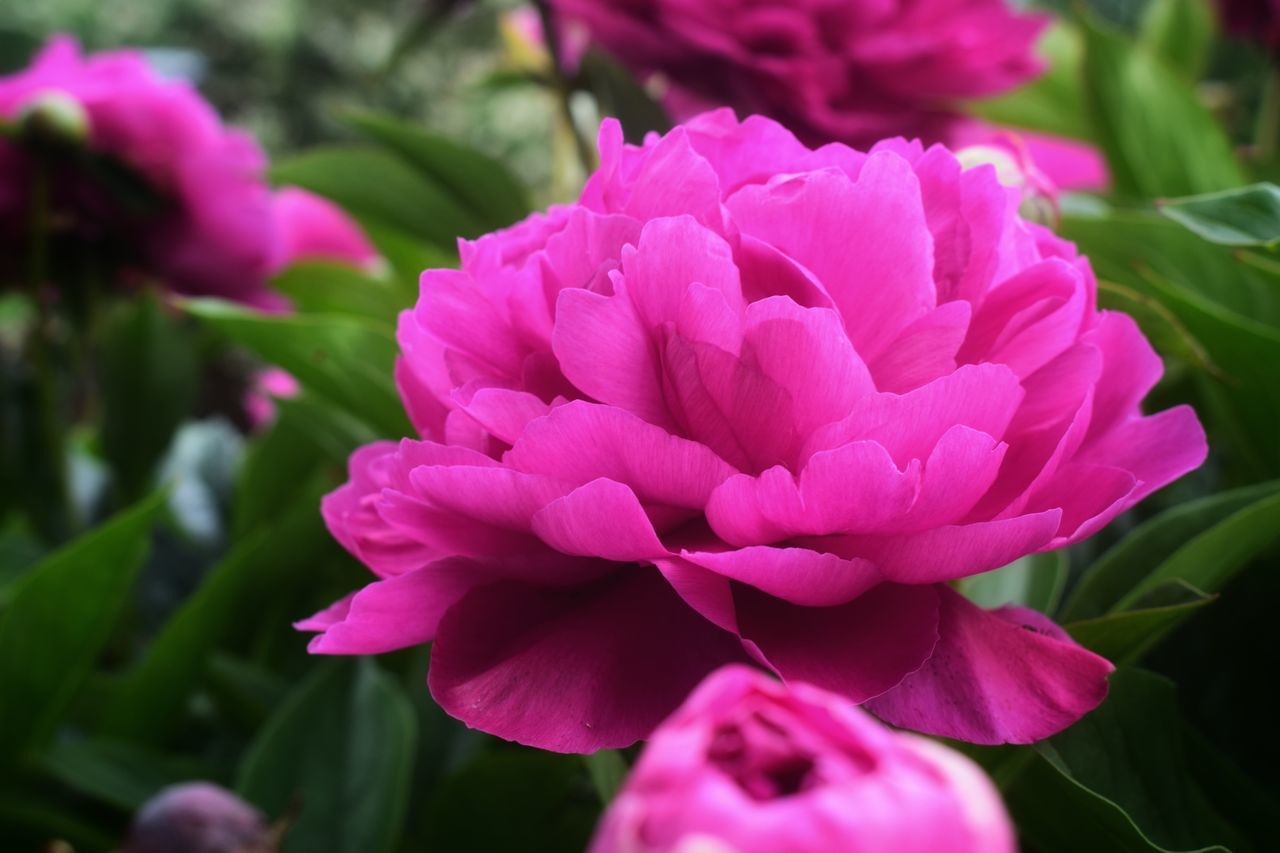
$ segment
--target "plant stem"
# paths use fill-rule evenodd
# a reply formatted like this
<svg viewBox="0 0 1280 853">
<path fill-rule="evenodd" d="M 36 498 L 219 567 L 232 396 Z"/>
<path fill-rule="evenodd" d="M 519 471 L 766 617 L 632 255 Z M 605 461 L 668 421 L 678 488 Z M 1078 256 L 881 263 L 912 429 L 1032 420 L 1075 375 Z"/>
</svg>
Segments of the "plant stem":
<svg viewBox="0 0 1280 853">
<path fill-rule="evenodd" d="M 562 120 L 571 134 L 579 161 L 586 175 L 590 175 L 596 168 L 595 152 L 581 133 L 574 119 L 571 102 L 572 89 L 565 75 L 561 55 L 559 33 L 554 14 L 547 0 L 533 0 L 539 14 L 545 42 L 551 60 L 552 72 L 551 79 Z"/>
<path fill-rule="evenodd" d="M 36 310 L 36 321 L 28 341 L 28 352 L 35 379 L 35 442 L 41 458 L 37 460 L 37 474 L 48 480 L 36 490 L 47 504 L 40 512 L 45 521 L 36 523 L 43 535 L 55 543 L 69 536 L 72 530 L 66 450 L 66 435 L 59 404 L 58 382 L 53 357 L 54 319 L 45 293 L 48 281 L 50 180 L 48 160 L 37 150 L 33 156 L 30 206 L 28 272 L 30 296 Z"/>
<path fill-rule="evenodd" d="M 1271 69 L 1264 83 L 1261 102 L 1254 135 L 1254 150 L 1256 158 L 1263 163 L 1269 162 L 1275 157 L 1280 146 L 1280 66 Z"/>
</svg>

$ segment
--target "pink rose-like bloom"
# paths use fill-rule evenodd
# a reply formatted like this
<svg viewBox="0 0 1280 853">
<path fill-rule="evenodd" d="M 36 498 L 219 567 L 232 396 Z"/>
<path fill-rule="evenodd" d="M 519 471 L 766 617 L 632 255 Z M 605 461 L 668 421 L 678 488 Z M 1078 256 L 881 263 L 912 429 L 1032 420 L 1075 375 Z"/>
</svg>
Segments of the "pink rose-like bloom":
<svg viewBox="0 0 1280 853">
<path fill-rule="evenodd" d="M 97 153 L 109 155 L 136 172 L 160 200 L 162 209 L 141 215 L 121 208 L 88 176 L 67 180 L 65 175 L 54 175 L 53 206 L 89 238 L 110 243 L 113 250 L 126 243 L 134 248 L 128 261 L 185 295 L 216 296 L 264 308 L 279 308 L 284 301 L 264 287 L 276 257 L 271 195 L 264 179 L 265 158 L 250 136 L 224 128 L 212 107 L 187 83 L 161 78 L 136 51 L 115 51 L 84 57 L 72 39 L 61 36 L 52 39 L 26 70 L 0 79 L 0 118 L 13 122 L 32 104 L 49 95 L 71 98 L 83 108 L 88 120 L 88 146 Z M 8 140 L 0 140 L 0 219 L 9 240 L 26 241 L 30 185 L 35 170 L 25 149 Z"/>
<path fill-rule="evenodd" d="M 1013 831 L 997 792 L 979 768 L 960 754 L 921 737 L 893 732 L 843 698 L 805 684 L 784 685 L 757 671 L 732 665 L 713 673 L 671 717 L 658 727 L 597 831 L 590 853 L 668 853 L 702 851 L 825 853 L 838 850 L 853 853 L 1014 853 Z"/>
<path fill-rule="evenodd" d="M 980 609 L 955 592 L 948 582 L 1083 539 L 1151 492 L 1200 464 L 1207 452 L 1202 428 L 1187 406 L 1144 417 L 1139 402 L 1162 374 L 1162 363 L 1129 316 L 1097 310 L 1095 277 L 1072 245 L 1017 216 L 1018 192 L 1001 186 L 989 165 L 966 170 L 948 150 L 891 139 L 864 153 L 835 143 L 812 151 L 774 121 L 720 110 L 633 148 L 612 120 L 600 130 L 601 161 L 578 201 L 460 247 L 462 269 L 426 271 L 417 306 L 400 317 L 397 381 L 421 440 L 375 443 L 352 454 L 349 482 L 327 497 L 322 508 L 332 534 L 379 577 L 362 590 L 301 623 L 317 653 L 367 654 L 433 641 L 429 686 L 440 706 L 473 727 L 540 748 L 574 752 L 626 745 L 649 734 L 709 671 L 744 660 L 845 696 L 901 727 L 983 743 L 1035 741 L 1062 729 L 1102 701 L 1111 664 L 1074 643 L 1044 616 L 1022 608 Z"/>
<path fill-rule="evenodd" d="M 893 135 L 919 136 L 929 141 L 946 141 L 960 100 L 998 94 L 1032 78 L 1043 68 L 1032 50 L 1047 17 L 1015 13 L 1003 0 L 620 0 L 555 0 L 554 6 L 567 23 L 584 26 L 594 40 L 642 78 L 658 77 L 669 89 L 665 102 L 678 119 L 720 105 L 774 117 L 812 145 L 836 139 L 859 147 Z"/>
</svg>

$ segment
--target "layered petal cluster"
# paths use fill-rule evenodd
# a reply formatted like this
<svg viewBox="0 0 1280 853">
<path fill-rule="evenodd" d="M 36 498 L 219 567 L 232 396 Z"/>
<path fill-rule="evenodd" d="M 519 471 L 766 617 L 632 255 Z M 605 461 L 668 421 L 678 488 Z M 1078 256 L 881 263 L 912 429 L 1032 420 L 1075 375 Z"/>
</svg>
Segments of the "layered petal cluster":
<svg viewBox="0 0 1280 853">
<path fill-rule="evenodd" d="M 1161 375 L 1162 364 L 1130 317 L 1097 309 L 1093 273 L 1072 245 L 1017 216 L 1018 191 L 1001 186 L 990 165 L 965 170 L 949 150 L 894 139 L 863 153 L 837 143 L 812 151 L 774 121 L 720 110 L 633 148 L 610 121 L 600 131 L 601 166 L 575 202 L 461 247 L 462 269 L 424 272 L 418 305 L 400 318 L 398 384 L 421 439 L 366 445 L 350 459 L 350 480 L 323 502 L 328 527 L 379 579 L 305 622 L 315 652 L 365 654 L 433 641 L 429 686 L 443 708 L 476 728 L 541 748 L 574 752 L 621 746 L 646 736 L 708 672 L 725 663 L 744 661 L 840 694 L 902 727 L 983 743 L 1034 741 L 1064 728 L 1103 699 L 1109 666 L 1039 614 L 1017 608 L 983 611 L 953 591 L 948 582 L 1083 539 L 1146 495 L 1201 463 L 1206 451 L 1202 428 L 1188 407 L 1144 417 L 1139 402 Z"/>
<path fill-rule="evenodd" d="M 283 303 L 264 286 L 278 259 L 272 196 L 264 177 L 265 157 L 251 137 L 223 126 L 213 108 L 188 84 L 159 77 L 138 52 L 122 51 L 83 56 L 72 39 L 55 36 L 27 69 L 0 79 L 0 120 L 14 121 L 42 97 L 68 98 L 82 109 L 87 121 L 88 150 L 106 157 L 146 183 L 134 188 L 131 177 L 116 173 L 109 161 L 51 174 L 54 210 L 67 228 L 74 228 L 131 266 L 182 294 L 217 296 L 268 309 Z M 27 147 L 8 139 L 0 139 L 0 218 L 7 238 L 25 240 L 33 178 L 39 172 Z M 75 166 L 70 158 L 60 165 Z"/>
<path fill-rule="evenodd" d="M 1045 17 L 1015 13 L 1005 0 L 627 0 L 554 0 L 570 38 L 578 27 L 635 73 L 666 89 L 666 105 L 681 119 L 708 107 L 726 106 L 774 117 L 811 144 L 837 140 L 861 146 L 899 133 L 934 141 L 947 141 L 959 100 L 997 94 L 1030 79 L 1042 69 L 1032 50 Z"/>
<path fill-rule="evenodd" d="M 1013 830 L 997 792 L 979 768 L 963 756 L 927 739 L 891 731 L 841 697 L 805 684 L 784 686 L 758 671 L 731 665 L 711 675 L 675 714 L 658 727 L 596 832 L 590 853 L 671 853 L 701 851 L 824 853 L 835 850 L 851 853 L 1014 853 Z"/>
</svg>

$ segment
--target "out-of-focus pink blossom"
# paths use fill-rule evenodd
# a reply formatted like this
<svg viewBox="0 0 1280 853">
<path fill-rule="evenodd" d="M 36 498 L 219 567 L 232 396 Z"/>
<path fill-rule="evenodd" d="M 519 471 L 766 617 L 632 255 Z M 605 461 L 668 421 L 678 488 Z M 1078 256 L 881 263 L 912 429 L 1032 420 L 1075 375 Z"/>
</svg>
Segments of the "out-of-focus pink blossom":
<svg viewBox="0 0 1280 853">
<path fill-rule="evenodd" d="M 597 831 L 590 853 L 692 853 L 698 851 L 821 853 L 1014 853 L 1013 832 L 1000 798 L 981 770 L 961 755 L 925 738 L 891 731 L 844 698 L 805 684 L 784 685 L 760 672 L 733 665 L 713 673 L 671 717 L 658 727 Z"/>
<path fill-rule="evenodd" d="M 282 268 L 292 263 L 304 261 L 327 261 L 347 264 L 366 271 L 374 271 L 381 265 L 378 253 L 360 226 L 340 207 L 327 199 L 297 187 L 286 187 L 276 192 L 274 199 L 274 213 L 278 238 L 277 265 Z"/>
<path fill-rule="evenodd" d="M 322 506 L 331 533 L 378 576 L 374 583 L 304 622 L 316 653 L 366 654 L 433 641 L 429 688 L 442 707 L 470 725 L 512 740 L 562 752 L 623 746 L 649 734 L 708 672 L 741 660 L 840 694 L 901 727 L 982 743 L 1029 742 L 1058 732 L 1102 701 L 1111 667 L 1034 611 L 1013 607 L 983 611 L 955 592 L 948 582 L 1083 539 L 1147 495 L 1200 464 L 1207 452 L 1202 428 L 1187 406 L 1144 416 L 1139 403 L 1161 375 L 1162 363 L 1129 316 L 1097 309 L 1094 273 L 1071 244 L 1018 216 L 1019 192 L 1001 185 L 989 165 L 966 170 L 947 149 L 890 139 L 863 153 L 836 143 L 812 151 L 774 121 L 720 110 L 632 147 L 612 120 L 600 132 L 601 165 L 577 201 L 460 247 L 462 269 L 426 271 L 417 306 L 400 317 L 397 381 L 421 440 L 372 443 L 351 456 L 349 479 Z"/>
<path fill-rule="evenodd" d="M 1218 6 L 1224 29 L 1236 36 L 1257 42 L 1265 47 L 1273 56 L 1280 57 L 1280 0 L 1218 0 Z"/>
<path fill-rule="evenodd" d="M 263 308 L 280 308 L 284 301 L 265 287 L 276 253 L 271 194 L 264 180 L 265 157 L 250 136 L 224 128 L 214 110 L 186 83 L 160 78 L 135 51 L 114 51 L 83 57 L 73 39 L 61 35 L 52 39 L 27 69 L 0 79 L 0 118 L 12 122 L 44 97 L 74 100 L 82 107 L 88 123 L 88 149 L 113 159 L 144 180 L 146 201 L 121 202 L 119 186 L 108 188 L 101 177 L 83 168 L 50 169 L 52 220 L 57 228 L 81 234 L 137 272 L 159 279 L 166 287 L 185 295 L 216 296 Z M 6 240 L 25 245 L 33 182 L 40 173 L 31 148 L 6 138 L 0 144 L 0 219 Z"/>
<path fill-rule="evenodd" d="M 275 836 L 258 811 L 225 789 L 208 782 L 191 782 L 165 788 L 141 807 L 135 818 L 121 853 L 267 853 L 276 849 Z"/>
<path fill-rule="evenodd" d="M 262 430 L 275 419 L 277 411 L 277 400 L 294 398 L 301 390 L 301 386 L 293 376 L 283 369 L 276 367 L 268 367 L 254 373 L 249 390 L 245 393 L 244 402 L 245 413 L 252 431 Z"/>
<path fill-rule="evenodd" d="M 1034 77 L 1042 68 L 1032 49 L 1046 17 L 1017 13 L 1000 0 L 619 0 L 553 0 L 565 24 L 584 26 L 592 38 L 638 75 L 666 87 L 668 108 L 680 119 L 713 106 L 727 106 L 776 118 L 810 145 L 836 140 L 865 147 L 889 135 L 917 136 L 927 141 L 946 141 L 957 118 L 959 100 L 998 94 Z"/>
</svg>

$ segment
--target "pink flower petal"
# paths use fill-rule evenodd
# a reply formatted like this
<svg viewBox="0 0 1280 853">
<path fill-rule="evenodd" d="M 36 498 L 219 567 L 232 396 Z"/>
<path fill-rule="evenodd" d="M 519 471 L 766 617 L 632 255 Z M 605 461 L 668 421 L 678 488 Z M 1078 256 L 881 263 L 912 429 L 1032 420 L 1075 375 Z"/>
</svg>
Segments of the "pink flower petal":
<svg viewBox="0 0 1280 853">
<path fill-rule="evenodd" d="M 685 560 L 730 579 L 748 584 L 768 594 L 797 605 L 823 607 L 847 603 L 884 580 L 873 564 L 864 560 L 848 559 L 795 547 L 776 547 L 755 546 L 718 552 L 681 551 L 681 555 Z"/>
<path fill-rule="evenodd" d="M 308 645 L 309 652 L 321 654 L 376 654 L 430 642 L 444 613 L 472 587 L 487 580 L 481 567 L 468 561 L 454 558 L 436 561 L 416 570 L 370 584 L 336 605 L 294 626 L 300 629 L 321 631 Z"/>
<path fill-rule="evenodd" d="M 654 569 L 620 569 L 594 585 L 560 592 L 507 582 L 473 589 L 447 612 L 436 635 L 429 674 L 430 691 L 442 708 L 471 726 L 526 745 L 558 752 L 592 752 L 599 749 L 624 747 L 649 734 L 684 698 L 705 674 L 725 663 L 745 660 L 737 639 L 712 625 L 684 604 Z"/>
<path fill-rule="evenodd" d="M 636 495 L 627 486 L 600 477 L 549 503 L 532 516 L 532 530 L 545 542 L 562 553 L 625 562 L 657 559 L 669 554 L 658 538 Z"/>
<path fill-rule="evenodd" d="M 937 304 L 932 278 L 932 240 L 926 225 L 919 184 L 908 163 L 896 154 L 882 151 L 869 157 L 855 183 L 842 174 L 819 170 L 764 186 L 747 186 L 725 203 L 742 230 L 777 247 L 812 271 L 838 305 L 855 348 L 865 359 L 872 360 L 908 325 Z"/>
<path fill-rule="evenodd" d="M 939 644 L 927 663 L 891 691 L 872 700 L 867 707 L 887 722 L 930 734 L 984 744 L 1030 743 L 1057 733 L 1100 704 L 1107 692 L 1106 676 L 1114 669 L 1110 663 L 1067 639 L 1060 631 L 1046 631 L 1040 618 L 1031 619 L 1022 608 L 983 611 L 944 585 L 937 587 L 942 601 Z"/>
<path fill-rule="evenodd" d="M 786 681 L 808 682 L 861 703 L 892 688 L 927 661 L 938 640 L 938 597 L 934 587 L 881 584 L 846 604 L 828 607 L 800 607 L 740 584 L 733 590 L 741 636 L 754 642 L 778 674 Z"/>
</svg>

